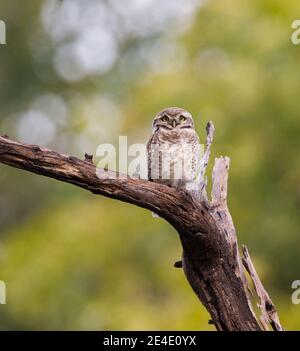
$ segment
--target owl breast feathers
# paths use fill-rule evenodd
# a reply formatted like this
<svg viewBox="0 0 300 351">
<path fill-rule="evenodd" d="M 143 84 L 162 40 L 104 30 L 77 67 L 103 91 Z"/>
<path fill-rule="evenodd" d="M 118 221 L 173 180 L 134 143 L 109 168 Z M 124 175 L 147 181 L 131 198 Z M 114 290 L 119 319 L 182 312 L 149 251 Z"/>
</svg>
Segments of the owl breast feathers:
<svg viewBox="0 0 300 351">
<path fill-rule="evenodd" d="M 192 115 L 188 112 L 180 108 L 168 108 L 158 113 L 154 119 L 152 134 L 147 145 L 148 167 L 148 176 L 149 180 L 167 185 L 173 187 L 189 189 L 195 182 L 197 177 L 200 157 L 200 143 L 199 138 L 195 130 Z"/>
</svg>

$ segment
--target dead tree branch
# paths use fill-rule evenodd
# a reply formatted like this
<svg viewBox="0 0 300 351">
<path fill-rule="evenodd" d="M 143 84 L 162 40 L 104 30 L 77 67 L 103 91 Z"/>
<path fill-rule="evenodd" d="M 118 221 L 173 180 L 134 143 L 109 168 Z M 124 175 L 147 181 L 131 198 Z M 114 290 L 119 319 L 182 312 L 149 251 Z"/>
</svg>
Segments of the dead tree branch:
<svg viewBox="0 0 300 351">
<path fill-rule="evenodd" d="M 243 256 L 242 260 L 244 265 L 252 280 L 255 290 L 260 301 L 258 305 L 260 309 L 262 314 L 260 319 L 265 330 L 269 330 L 268 325 L 269 323 L 275 331 L 284 331 L 280 323 L 278 315 L 275 306 L 266 290 L 264 288 L 259 277 L 253 264 L 247 247 L 243 244 Z"/>
<path fill-rule="evenodd" d="M 81 160 L 75 157 L 64 155 L 36 145 L 28 145 L 13 141 L 6 137 L 0 137 L 0 162 L 7 165 L 76 185 L 93 193 L 130 203 L 154 212 L 169 222 L 178 232 L 183 248 L 183 255 L 182 266 L 188 281 L 196 294 L 207 309 L 217 330 L 263 330 L 251 307 L 238 248 L 235 229 L 227 205 L 227 185 L 229 162 L 227 157 L 216 158 L 213 174 L 212 201 L 207 200 L 206 181 L 202 189 L 204 196 L 201 200 L 195 198 L 185 191 L 179 191 L 173 188 L 146 180 L 129 178 L 125 175 L 97 168 L 93 165 L 91 156 L 86 155 L 85 160 Z M 202 179 L 204 175 L 209 156 L 209 152 L 213 136 L 213 125 L 209 124 L 207 128 L 207 148 L 203 162 Z M 177 267 L 181 267 L 181 263 L 176 263 Z M 277 319 L 276 324 L 280 325 Z"/>
</svg>

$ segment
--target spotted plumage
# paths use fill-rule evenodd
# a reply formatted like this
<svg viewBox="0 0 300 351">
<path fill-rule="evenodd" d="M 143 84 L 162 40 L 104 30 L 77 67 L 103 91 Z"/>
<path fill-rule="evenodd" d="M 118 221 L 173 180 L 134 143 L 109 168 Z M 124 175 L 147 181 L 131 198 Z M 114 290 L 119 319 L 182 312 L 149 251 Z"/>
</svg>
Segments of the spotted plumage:
<svg viewBox="0 0 300 351">
<path fill-rule="evenodd" d="M 152 181 L 165 184 L 172 187 L 188 189 L 195 184 L 199 164 L 200 146 L 199 138 L 194 128 L 194 122 L 191 114 L 185 110 L 177 107 L 171 107 L 163 110 L 157 114 L 153 121 L 153 127 L 151 136 L 147 146 L 148 164 L 148 178 Z"/>
</svg>

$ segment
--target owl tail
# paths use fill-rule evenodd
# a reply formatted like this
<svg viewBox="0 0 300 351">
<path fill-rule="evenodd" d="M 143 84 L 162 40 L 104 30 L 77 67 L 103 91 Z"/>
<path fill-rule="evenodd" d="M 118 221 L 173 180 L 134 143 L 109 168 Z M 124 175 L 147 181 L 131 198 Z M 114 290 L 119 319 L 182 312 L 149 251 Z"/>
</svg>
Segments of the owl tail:
<svg viewBox="0 0 300 351">
<path fill-rule="evenodd" d="M 152 212 L 153 219 L 154 218 L 160 218 L 160 216 L 154 212 Z"/>
</svg>

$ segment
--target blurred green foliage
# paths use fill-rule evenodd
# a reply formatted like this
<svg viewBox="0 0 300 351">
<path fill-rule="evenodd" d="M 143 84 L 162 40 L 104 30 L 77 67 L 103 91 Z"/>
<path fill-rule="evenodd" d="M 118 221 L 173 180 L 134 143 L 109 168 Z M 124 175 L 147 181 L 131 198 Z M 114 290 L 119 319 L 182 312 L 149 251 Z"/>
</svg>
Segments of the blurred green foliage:
<svg viewBox="0 0 300 351">
<path fill-rule="evenodd" d="M 300 145 L 300 113 L 298 83 L 300 48 L 291 43 L 291 23 L 300 16 L 300 1 L 232 0 L 224 1 L 208 0 L 195 10 L 184 31 L 177 32 L 180 16 L 169 22 L 158 31 L 140 36 L 127 35 L 121 42 L 117 60 L 108 72 L 87 76 L 77 81 L 68 81 L 55 72 L 53 61 L 59 43 L 52 40 L 41 23 L 41 1 L 25 1 L 22 7 L 16 0 L 0 4 L 0 18 L 7 22 L 7 46 L 0 46 L 0 132 L 20 139 L 19 127 L 23 112 L 32 108 L 32 102 L 41 95 L 54 94 L 62 98 L 68 111 L 65 124 L 56 123 L 55 134 L 45 145 L 63 152 L 82 156 L 84 151 L 95 152 L 98 143 L 117 141 L 118 135 L 128 135 L 131 142 L 145 142 L 149 136 L 152 118 L 157 111 L 167 106 L 177 105 L 192 111 L 198 131 L 203 141 L 205 122 L 213 119 L 216 129 L 213 157 L 224 153 L 231 157 L 229 204 L 238 233 L 239 242 L 247 244 L 265 286 L 275 302 L 284 326 L 288 329 L 300 329 L 300 307 L 290 302 L 292 280 L 300 279 L 300 235 L 299 231 L 300 175 L 299 149 Z M 161 219 L 153 219 L 149 212 L 133 206 L 91 195 L 75 187 L 2 166 L 0 176 L 0 278 L 7 283 L 7 305 L 0 305 L 0 329 L 171 329 L 213 330 L 207 323 L 209 316 L 192 292 L 181 271 L 173 268 L 173 263 L 180 258 L 181 250 L 175 230 Z M 169 50 L 153 54 L 159 42 Z M 99 108 L 97 97 L 104 97 Z"/>
</svg>

